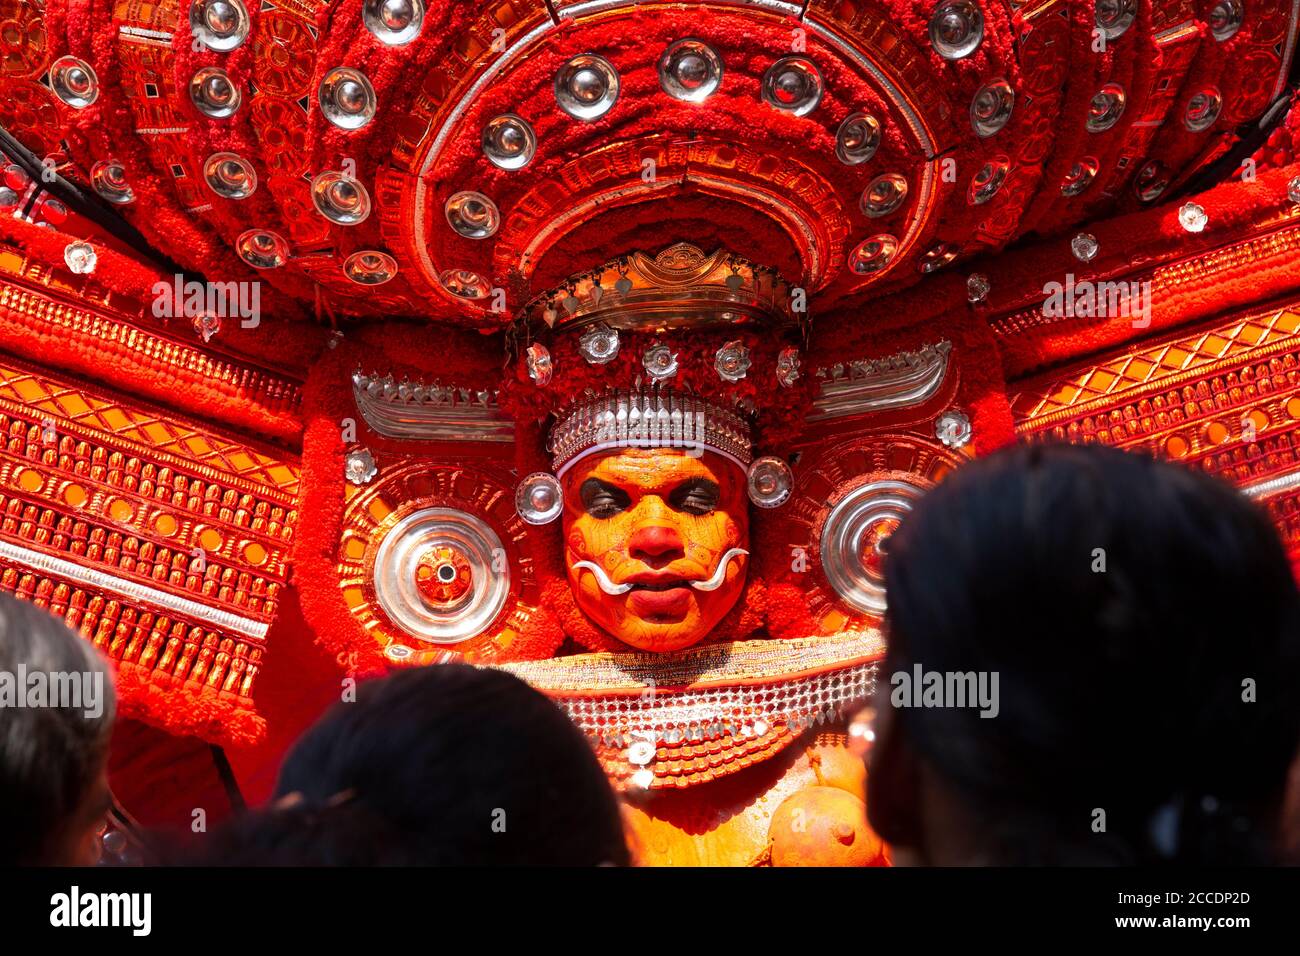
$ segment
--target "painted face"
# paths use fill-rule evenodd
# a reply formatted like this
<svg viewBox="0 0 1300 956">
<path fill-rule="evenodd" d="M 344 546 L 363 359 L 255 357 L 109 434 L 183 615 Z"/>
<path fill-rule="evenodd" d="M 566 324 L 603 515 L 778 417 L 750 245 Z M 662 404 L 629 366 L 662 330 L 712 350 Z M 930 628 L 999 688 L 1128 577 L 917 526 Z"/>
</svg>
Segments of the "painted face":
<svg viewBox="0 0 1300 956">
<path fill-rule="evenodd" d="M 743 471 L 732 462 L 712 452 L 691 458 L 684 449 L 625 449 L 580 460 L 564 475 L 564 529 L 569 582 L 579 607 L 600 627 L 630 646 L 651 651 L 669 651 L 693 645 L 705 637 L 732 608 L 743 590 L 748 560 L 748 514 Z"/>
</svg>

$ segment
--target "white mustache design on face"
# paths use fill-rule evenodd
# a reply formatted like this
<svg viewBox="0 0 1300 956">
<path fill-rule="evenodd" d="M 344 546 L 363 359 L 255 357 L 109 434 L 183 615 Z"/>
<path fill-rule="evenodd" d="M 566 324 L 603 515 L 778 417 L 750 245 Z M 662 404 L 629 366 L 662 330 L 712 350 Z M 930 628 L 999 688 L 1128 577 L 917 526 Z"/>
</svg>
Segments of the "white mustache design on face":
<svg viewBox="0 0 1300 956">
<path fill-rule="evenodd" d="M 732 548 L 723 554 L 713 574 L 707 580 L 686 582 L 694 589 L 700 591 L 715 591 L 723 584 L 728 566 L 734 558 L 749 555 L 748 551 L 741 548 Z M 590 570 L 596 579 L 599 587 L 606 594 L 615 596 L 627 593 L 634 587 L 634 583 L 614 584 L 602 567 L 590 561 L 577 561 L 571 566 L 575 570 Z"/>
</svg>

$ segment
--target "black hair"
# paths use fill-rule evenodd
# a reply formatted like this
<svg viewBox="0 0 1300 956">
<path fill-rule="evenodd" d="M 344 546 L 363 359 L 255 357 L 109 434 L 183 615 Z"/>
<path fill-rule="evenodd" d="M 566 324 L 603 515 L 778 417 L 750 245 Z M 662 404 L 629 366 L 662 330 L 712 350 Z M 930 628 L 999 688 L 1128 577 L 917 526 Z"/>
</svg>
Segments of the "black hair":
<svg viewBox="0 0 1300 956">
<path fill-rule="evenodd" d="M 11 690 L 25 695 L 27 686 L 17 686 L 18 671 L 24 668 L 28 675 L 43 674 L 50 688 L 70 680 L 84 688 L 83 675 L 91 678 L 91 687 L 103 695 L 96 709 L 89 702 L 49 701 L 49 706 L 12 707 L 0 705 L 0 842 L 0 865 L 47 865 L 63 863 L 58 854 L 70 828 L 87 825 L 78 819 L 106 760 L 115 713 L 115 692 L 108 664 L 88 641 L 46 610 L 7 594 L 0 593 L 0 670 Z"/>
<path fill-rule="evenodd" d="M 1300 599 L 1284 547 L 1264 512 L 1233 487 L 1190 469 L 1099 446 L 1037 445 L 1012 447 L 962 467 L 924 497 L 892 537 L 885 561 L 888 649 L 880 679 L 900 671 L 997 672 L 1001 711 L 994 720 L 960 708 L 901 708 L 895 711 L 901 738 L 985 825 L 986 850 L 995 862 L 1153 863 L 1166 862 L 1247 863 L 1269 861 L 1285 779 L 1300 736 Z M 871 790 L 883 805 L 871 817 L 891 840 L 889 793 Z M 1096 810 L 1105 811 L 1105 833 L 1095 831 Z"/>
<path fill-rule="evenodd" d="M 301 808 L 290 812 L 355 818 L 369 813 L 368 827 L 387 845 L 387 832 L 400 834 L 401 851 L 381 846 L 377 862 L 404 862 L 434 865 L 525 864 L 595 865 L 629 863 L 618 801 L 585 736 L 553 702 L 511 674 L 497 670 L 450 664 L 405 671 L 358 685 L 355 702 L 340 702 L 301 737 L 285 760 L 277 786 L 277 797 L 301 794 Z"/>
</svg>

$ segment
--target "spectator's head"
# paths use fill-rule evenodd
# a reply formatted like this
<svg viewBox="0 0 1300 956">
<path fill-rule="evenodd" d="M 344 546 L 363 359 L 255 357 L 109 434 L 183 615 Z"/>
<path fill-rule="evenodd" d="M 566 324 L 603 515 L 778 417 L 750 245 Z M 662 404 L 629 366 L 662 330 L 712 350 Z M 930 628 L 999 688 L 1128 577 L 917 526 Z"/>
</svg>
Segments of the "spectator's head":
<svg viewBox="0 0 1300 956">
<path fill-rule="evenodd" d="M 508 673 L 462 665 L 443 665 L 406 671 L 359 685 L 355 702 L 339 702 L 297 742 L 282 768 L 276 796 L 299 805 L 295 812 L 347 805 L 372 815 L 401 834 L 407 862 L 426 864 L 627 864 L 619 804 L 586 738 L 553 702 Z"/>
<path fill-rule="evenodd" d="M 96 838 L 111 801 L 106 774 L 107 749 L 114 716 L 113 684 L 105 663 L 93 647 L 48 612 L 6 594 L 0 594 L 0 822 L 0 865 L 68 865 L 93 863 L 97 857 Z"/>
<path fill-rule="evenodd" d="M 1096 446 L 1013 447 L 963 467 L 926 496 L 890 540 L 886 561 L 888 652 L 881 673 L 877 733 L 869 781 L 869 815 L 876 830 L 896 847 L 896 860 L 941 863 L 1263 862 L 1271 859 L 1286 778 L 1300 735 L 1300 601 L 1283 546 L 1265 513 L 1232 487 L 1184 468 Z M 894 706 L 918 666 L 925 673 L 997 676 L 996 717 L 981 717 L 978 708 Z"/>
</svg>

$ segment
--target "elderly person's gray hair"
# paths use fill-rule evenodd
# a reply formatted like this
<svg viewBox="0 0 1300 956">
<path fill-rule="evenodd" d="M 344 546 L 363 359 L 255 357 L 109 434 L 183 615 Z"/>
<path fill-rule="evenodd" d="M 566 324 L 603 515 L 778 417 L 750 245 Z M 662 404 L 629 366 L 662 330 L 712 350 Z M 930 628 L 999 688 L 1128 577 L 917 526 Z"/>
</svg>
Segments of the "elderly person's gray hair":
<svg viewBox="0 0 1300 956">
<path fill-rule="evenodd" d="M 94 647 L 48 611 L 0 592 L 0 865 L 45 862 L 50 849 L 61 837 L 97 779 L 105 759 L 115 711 L 113 684 L 106 662 Z M 43 700 L 28 692 L 32 685 L 43 681 L 33 674 L 45 674 Z"/>
</svg>

